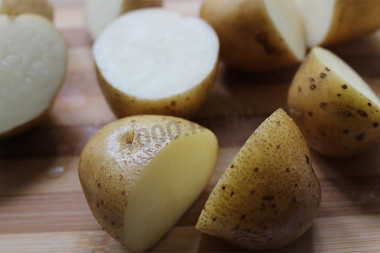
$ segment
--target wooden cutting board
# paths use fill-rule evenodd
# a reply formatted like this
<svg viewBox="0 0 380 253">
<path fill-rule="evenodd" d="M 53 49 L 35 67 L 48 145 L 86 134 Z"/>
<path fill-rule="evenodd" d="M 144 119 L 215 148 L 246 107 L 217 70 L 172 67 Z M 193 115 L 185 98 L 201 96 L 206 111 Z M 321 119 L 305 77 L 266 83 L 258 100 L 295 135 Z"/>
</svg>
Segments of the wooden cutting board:
<svg viewBox="0 0 380 253">
<path fill-rule="evenodd" d="M 72 0 L 55 0 L 55 23 L 64 35 L 69 47 L 69 63 L 67 77 L 55 104 L 46 118 L 37 128 L 25 134 L 0 142 L 0 253 L 55 252 L 126 252 L 126 250 L 101 229 L 91 214 L 81 189 L 77 174 L 78 156 L 86 141 L 103 125 L 115 119 L 108 107 L 98 87 L 93 68 L 90 42 L 84 29 L 83 14 L 84 1 Z M 245 251 L 220 240 L 200 233 L 194 227 L 203 205 L 216 182 L 246 139 L 266 117 L 279 107 L 286 108 L 287 89 L 297 66 L 266 75 L 255 75 L 245 74 L 226 68 L 222 63 L 214 93 L 193 120 L 210 128 L 217 134 L 220 144 L 220 154 L 215 172 L 207 188 L 196 202 L 151 252 L 241 252 Z M 380 252 L 380 146 L 376 146 L 365 153 L 354 157 L 339 159 L 328 159 L 313 153 L 312 160 L 322 188 L 322 200 L 319 215 L 311 229 L 296 242 L 275 252 Z M 380 33 L 358 41 L 331 48 L 361 74 L 380 96 Z M 178 10 L 188 15 L 196 15 L 201 1 L 181 0 L 167 0 L 167 7 Z"/>
</svg>

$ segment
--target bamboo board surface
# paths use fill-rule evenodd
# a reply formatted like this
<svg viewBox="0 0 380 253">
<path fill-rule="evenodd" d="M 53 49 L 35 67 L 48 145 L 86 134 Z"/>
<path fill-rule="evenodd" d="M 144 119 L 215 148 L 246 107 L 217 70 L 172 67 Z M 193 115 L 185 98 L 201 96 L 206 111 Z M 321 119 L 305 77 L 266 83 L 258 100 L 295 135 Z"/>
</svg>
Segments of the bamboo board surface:
<svg viewBox="0 0 380 253">
<path fill-rule="evenodd" d="M 84 29 L 83 12 L 84 2 L 77 0 L 55 0 L 55 23 L 63 34 L 69 47 L 69 62 L 66 80 L 49 114 L 39 126 L 28 133 L 9 139 L 0 141 L 0 253 L 55 252 L 127 252 L 124 248 L 101 229 L 91 214 L 81 189 L 77 174 L 78 156 L 86 141 L 103 125 L 115 119 L 108 107 L 96 82 L 91 55 L 91 43 Z M 216 182 L 246 139 L 266 117 L 279 107 L 286 108 L 286 96 L 288 87 L 297 66 L 264 76 L 245 74 L 230 69 L 221 64 L 219 75 L 213 94 L 193 120 L 211 128 L 218 136 L 220 147 L 218 163 L 210 183 L 201 196 L 170 231 L 150 252 L 241 252 L 245 251 L 221 240 L 199 233 L 194 227 L 203 205 Z M 294 243 L 274 252 L 380 252 L 380 146 L 376 146 L 365 153 L 349 158 L 325 158 L 313 152 L 311 157 L 322 188 L 322 201 L 318 218 L 308 232 Z M 331 49 L 349 63 L 370 85 L 380 96 L 380 33 L 363 39 L 331 48 Z M 166 0 L 166 7 L 180 11 L 187 15 L 197 15 L 200 4 L 199 0 Z"/>
</svg>

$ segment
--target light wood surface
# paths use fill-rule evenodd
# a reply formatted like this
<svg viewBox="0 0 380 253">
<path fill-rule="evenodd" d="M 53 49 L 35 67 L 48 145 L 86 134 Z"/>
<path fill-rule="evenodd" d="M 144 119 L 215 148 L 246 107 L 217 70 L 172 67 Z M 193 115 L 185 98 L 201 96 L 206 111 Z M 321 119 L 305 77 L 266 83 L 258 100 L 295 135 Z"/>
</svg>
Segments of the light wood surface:
<svg viewBox="0 0 380 253">
<path fill-rule="evenodd" d="M 91 55 L 91 43 L 84 29 L 83 12 L 84 2 L 77 0 L 54 0 L 55 23 L 64 35 L 69 47 L 69 63 L 67 77 L 54 106 L 41 124 L 31 132 L 9 139 L 0 141 L 0 253 L 39 252 L 127 252 L 124 248 L 102 231 L 90 212 L 80 186 L 77 174 L 78 156 L 86 141 L 103 125 L 115 119 L 104 99 L 96 82 Z M 156 247 L 149 252 L 243 252 L 245 251 L 219 239 L 202 234 L 193 228 L 203 205 L 216 182 L 246 139 L 267 116 L 279 107 L 286 108 L 287 89 L 297 66 L 266 75 L 246 74 L 227 68 L 222 64 L 213 94 L 193 120 L 210 128 L 217 134 L 220 144 L 219 160 L 211 181 L 201 196 Z M 312 158 L 322 189 L 322 200 L 319 215 L 311 229 L 296 242 L 275 252 L 380 252 L 380 146 L 376 146 L 365 153 L 349 158 L 325 158 L 313 152 Z M 380 33 L 354 42 L 331 48 L 352 66 L 380 96 Z M 181 11 L 186 15 L 197 15 L 201 1 L 196 0 L 166 0 L 167 7 Z"/>
</svg>

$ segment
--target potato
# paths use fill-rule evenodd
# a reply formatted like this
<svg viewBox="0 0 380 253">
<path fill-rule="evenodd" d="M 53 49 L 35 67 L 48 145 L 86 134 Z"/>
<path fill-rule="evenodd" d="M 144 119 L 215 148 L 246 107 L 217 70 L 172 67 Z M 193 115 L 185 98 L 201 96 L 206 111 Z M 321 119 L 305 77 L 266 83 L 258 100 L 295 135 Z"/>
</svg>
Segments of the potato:
<svg viewBox="0 0 380 253">
<path fill-rule="evenodd" d="M 297 72 L 289 89 L 288 100 L 289 111 L 290 115 L 298 125 L 303 133 L 308 143 L 309 147 L 327 156 L 345 156 L 355 154 L 366 149 L 380 141 L 380 131 L 379 127 L 380 119 L 379 107 L 380 103 L 376 95 L 359 75 L 350 67 L 338 57 L 326 49 L 315 47 L 311 51 Z"/>
<path fill-rule="evenodd" d="M 0 14 L 5 14 L 11 16 L 17 16 L 23 14 L 29 13 L 30 14 L 36 14 L 44 17 L 52 21 L 53 20 L 54 12 L 52 7 L 48 1 L 46 0 L 0 0 Z"/>
<path fill-rule="evenodd" d="M 23 14 L 11 19 L 6 15 L 0 15 L 0 29 L 1 33 L 0 50 L 0 137 L 5 137 L 19 133 L 28 129 L 39 121 L 52 104 L 55 97 L 63 81 L 66 72 L 67 58 L 67 50 L 63 37 L 50 21 L 37 15 L 31 14 Z"/>
<path fill-rule="evenodd" d="M 108 103 L 115 114 L 119 117 L 142 114 L 160 114 L 189 117 L 197 111 L 211 92 L 216 77 L 218 58 L 219 42 L 216 34 L 208 24 L 199 18 L 189 18 L 181 17 L 178 13 L 158 8 L 133 11 L 124 15 L 116 20 L 105 29 L 94 44 L 93 51 L 99 82 Z"/>
<path fill-rule="evenodd" d="M 305 24 L 307 39 L 307 43 L 309 47 L 320 45 L 326 45 L 335 44 L 355 39 L 373 32 L 380 28 L 380 2 L 377 0 L 341 0 L 319 1 L 314 1 L 296 0 Z"/>
<path fill-rule="evenodd" d="M 321 196 L 320 186 L 312 167 L 309 150 L 301 133 L 295 124 L 283 110 L 279 109 L 263 122 L 250 137 L 235 157 L 216 185 L 209 197 L 202 211 L 196 226 L 197 229 L 205 233 L 222 238 L 236 245 L 253 250 L 265 250 L 277 248 L 292 242 L 302 235 L 312 224 L 318 212 Z"/>
<path fill-rule="evenodd" d="M 131 250 L 140 252 L 149 249 L 169 230 L 201 193 L 209 180 L 216 162 L 218 146 L 216 137 L 212 132 L 194 123 L 178 118 L 167 116 L 146 116 L 129 117 L 115 121 L 107 125 L 97 132 L 88 142 L 81 153 L 79 165 L 79 175 L 81 184 L 90 208 L 96 219 L 108 233 Z"/>
<path fill-rule="evenodd" d="M 104 0 L 87 0 L 86 3 L 85 16 L 86 26 L 89 33 L 92 39 L 95 40 L 106 26 L 118 17 L 124 13 L 137 9 L 151 7 L 158 7 L 162 6 L 162 0 Z"/>
<path fill-rule="evenodd" d="M 304 58 L 305 52 L 305 45 L 303 27 L 299 15 L 297 15 L 294 3 L 290 1 L 284 0 L 205 0 L 201 8 L 200 15 L 203 18 L 213 26 L 219 36 L 221 49 L 221 57 L 230 65 L 242 70 L 260 72 L 267 72 L 299 62 Z"/>
</svg>

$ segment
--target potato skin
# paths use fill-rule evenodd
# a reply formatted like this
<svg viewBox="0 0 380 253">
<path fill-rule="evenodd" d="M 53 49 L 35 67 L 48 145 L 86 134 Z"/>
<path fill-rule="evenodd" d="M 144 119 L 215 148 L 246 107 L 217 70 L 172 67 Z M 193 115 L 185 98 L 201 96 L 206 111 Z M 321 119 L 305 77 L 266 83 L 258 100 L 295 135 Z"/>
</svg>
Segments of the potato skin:
<svg viewBox="0 0 380 253">
<path fill-rule="evenodd" d="M 282 37 L 277 31 L 266 10 L 263 0 L 205 0 L 200 11 L 200 17 L 206 20 L 215 30 L 218 35 L 220 42 L 220 50 L 221 58 L 230 65 L 241 70 L 259 72 L 267 72 L 299 62 L 297 58 L 291 51 L 284 41 Z"/>
<path fill-rule="evenodd" d="M 134 115 L 146 114 L 165 115 L 171 115 L 186 118 L 190 118 L 201 106 L 212 91 L 217 74 L 218 65 L 217 60 L 214 68 L 211 72 L 201 83 L 184 93 L 169 97 L 156 100 L 139 99 L 128 95 L 115 88 L 104 79 L 95 63 L 97 78 L 102 91 L 110 107 L 114 113 L 118 118 Z"/>
<path fill-rule="evenodd" d="M 131 11 L 142 8 L 156 7 L 160 7 L 163 5 L 163 1 L 161 0 L 124 0 L 122 13 L 127 13 L 125 12 Z"/>
<path fill-rule="evenodd" d="M 295 124 L 283 110 L 279 109 L 270 116 L 250 137 L 233 160 L 213 190 L 203 209 L 196 228 L 205 233 L 223 238 L 239 246 L 253 250 L 266 250 L 281 247 L 295 240 L 305 232 L 312 224 L 318 212 L 321 196 L 320 186 L 312 167 L 309 150 L 301 133 Z"/>
<path fill-rule="evenodd" d="M 345 82 L 331 70 L 326 66 L 321 63 L 311 51 L 302 64 L 296 74 L 289 89 L 288 98 L 289 113 L 299 127 L 308 143 L 309 147 L 327 156 L 346 156 L 358 153 L 366 149 L 380 141 L 380 115 L 378 106 L 359 92 L 353 88 L 350 84 Z"/>
<path fill-rule="evenodd" d="M 121 243 L 128 247 L 125 242 L 124 225 L 124 215 L 126 207 L 128 204 L 128 199 L 137 181 L 144 171 L 144 169 L 161 150 L 172 141 L 180 135 L 174 131 L 172 135 L 167 134 L 165 137 L 159 136 L 157 141 L 145 146 L 147 140 L 153 140 L 149 135 L 150 131 L 153 127 L 158 125 L 166 127 L 171 124 L 175 123 L 178 127 L 181 134 L 191 133 L 196 129 L 205 129 L 196 124 L 183 119 L 168 116 L 148 115 L 143 116 L 134 116 L 117 120 L 105 126 L 92 136 L 84 148 L 80 156 L 79 167 L 79 178 L 86 198 L 89 206 L 94 216 L 104 230 Z"/>
<path fill-rule="evenodd" d="M 328 32 L 321 45 L 337 44 L 343 42 L 352 40 L 374 32 L 380 28 L 380 20 L 379 16 L 380 10 L 380 2 L 372 0 L 336 0 L 335 8 L 331 25 Z"/>
<path fill-rule="evenodd" d="M 50 20 L 51 21 L 53 21 L 54 15 L 54 11 L 52 7 L 48 1 L 44 0 L 3 0 L 2 6 L 0 6 L 0 13 L 2 13 L 6 14 L 10 16 L 16 16 L 27 13 L 40 15 Z"/>
</svg>

